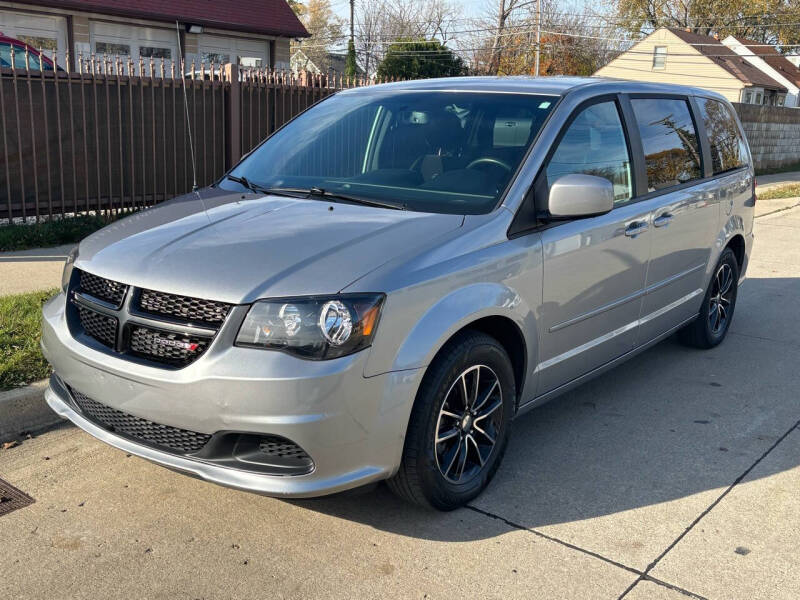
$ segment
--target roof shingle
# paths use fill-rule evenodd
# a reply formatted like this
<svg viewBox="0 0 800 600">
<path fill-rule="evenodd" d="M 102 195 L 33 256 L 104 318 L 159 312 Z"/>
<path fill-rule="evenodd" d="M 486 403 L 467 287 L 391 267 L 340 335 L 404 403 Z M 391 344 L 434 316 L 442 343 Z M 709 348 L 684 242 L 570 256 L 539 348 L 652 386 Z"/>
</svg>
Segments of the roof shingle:
<svg viewBox="0 0 800 600">
<path fill-rule="evenodd" d="M 765 61 L 767 64 L 780 73 L 784 77 L 796 85 L 800 87 L 800 69 L 781 54 L 773 46 L 765 46 L 758 42 L 745 38 L 733 36 L 736 41 L 745 46 L 754 54 Z"/>
<path fill-rule="evenodd" d="M 48 6 L 161 21 L 190 23 L 222 29 L 288 37 L 309 37 L 308 33 L 285 0 L 71 0 L 26 0 L 27 3 Z"/>
<path fill-rule="evenodd" d="M 670 31 L 699 52 L 746 84 L 780 92 L 788 92 L 786 88 L 743 58 L 738 56 L 729 48 L 715 38 L 698 34 L 678 28 L 669 28 Z"/>
</svg>

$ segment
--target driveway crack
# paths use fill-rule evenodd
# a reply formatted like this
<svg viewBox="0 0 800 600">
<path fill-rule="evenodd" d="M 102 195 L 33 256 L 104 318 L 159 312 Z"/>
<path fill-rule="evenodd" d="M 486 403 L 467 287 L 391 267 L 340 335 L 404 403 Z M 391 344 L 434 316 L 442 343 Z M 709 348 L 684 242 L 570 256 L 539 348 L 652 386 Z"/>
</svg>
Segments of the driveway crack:
<svg viewBox="0 0 800 600">
<path fill-rule="evenodd" d="M 644 580 L 657 581 L 648 575 L 655 567 L 687 534 L 709 513 L 757 466 L 788 436 L 795 430 L 800 428 L 800 419 L 783 434 L 751 465 L 729 486 L 696 518 L 689 525 L 655 560 L 650 563 L 642 574 L 619 596 L 618 600 L 622 600 L 627 594 L 631 592 L 640 581 Z"/>
</svg>

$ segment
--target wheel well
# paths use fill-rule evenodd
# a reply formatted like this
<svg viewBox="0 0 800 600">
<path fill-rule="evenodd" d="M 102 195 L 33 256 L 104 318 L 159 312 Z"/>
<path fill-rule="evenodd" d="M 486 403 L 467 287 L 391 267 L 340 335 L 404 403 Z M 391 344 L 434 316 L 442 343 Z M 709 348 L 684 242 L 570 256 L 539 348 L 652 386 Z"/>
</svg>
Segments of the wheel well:
<svg viewBox="0 0 800 600">
<path fill-rule="evenodd" d="M 479 319 L 465 326 L 461 331 L 468 329 L 482 332 L 494 338 L 503 346 L 511 361 L 514 374 L 517 399 L 520 397 L 525 378 L 527 360 L 527 356 L 525 339 L 521 331 L 514 321 L 506 317 L 498 316 L 491 316 Z"/>
<path fill-rule="evenodd" d="M 745 242 L 743 236 L 737 234 L 729 241 L 726 247 L 730 247 L 733 251 L 737 260 L 740 271 L 743 265 L 745 254 Z"/>
</svg>

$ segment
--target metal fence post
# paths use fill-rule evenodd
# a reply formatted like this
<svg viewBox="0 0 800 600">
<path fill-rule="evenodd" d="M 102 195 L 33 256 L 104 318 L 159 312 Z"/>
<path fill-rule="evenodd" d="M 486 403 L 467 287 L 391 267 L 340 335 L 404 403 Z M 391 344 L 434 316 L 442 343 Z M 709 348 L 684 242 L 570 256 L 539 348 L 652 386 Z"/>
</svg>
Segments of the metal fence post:
<svg viewBox="0 0 800 600">
<path fill-rule="evenodd" d="M 225 77 L 229 85 L 229 100 L 227 103 L 226 128 L 227 132 L 226 151 L 227 158 L 226 165 L 226 169 L 231 167 L 238 162 L 241 157 L 241 87 L 239 75 L 239 68 L 237 64 L 227 63 L 224 67 Z"/>
</svg>

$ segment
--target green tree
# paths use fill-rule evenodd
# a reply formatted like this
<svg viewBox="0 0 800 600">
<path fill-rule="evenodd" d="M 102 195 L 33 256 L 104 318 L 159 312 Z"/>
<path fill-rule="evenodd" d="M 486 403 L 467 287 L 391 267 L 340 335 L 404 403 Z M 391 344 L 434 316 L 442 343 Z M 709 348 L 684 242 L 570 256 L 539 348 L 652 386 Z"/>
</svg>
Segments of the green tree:
<svg viewBox="0 0 800 600">
<path fill-rule="evenodd" d="M 462 59 L 437 40 L 401 40 L 390 45 L 384 58 L 378 66 L 377 72 L 378 78 L 413 79 L 455 76 L 463 74 L 465 69 Z"/>
<path fill-rule="evenodd" d="M 345 66 L 345 75 L 348 77 L 354 77 L 357 73 L 356 54 L 354 42 L 351 38 L 348 42 L 348 47 Z"/>
<path fill-rule="evenodd" d="M 287 0 L 287 2 L 290 7 L 297 16 L 300 16 L 304 14 L 305 10 L 303 3 L 299 0 Z"/>
</svg>

